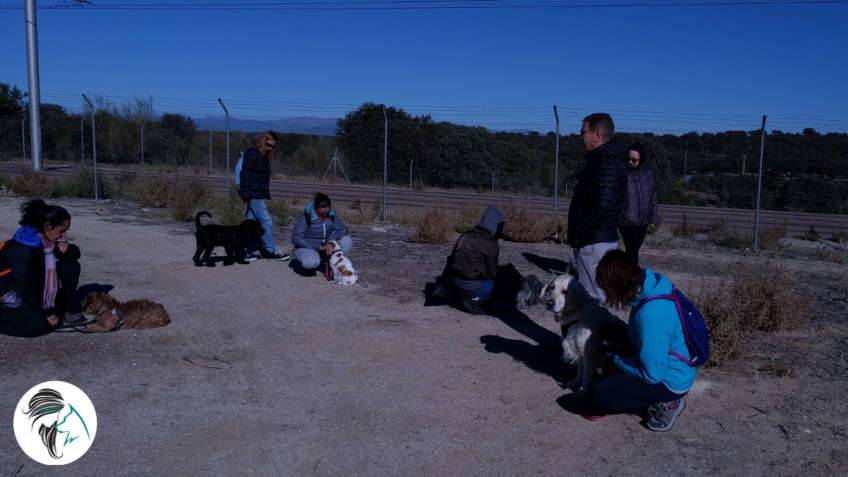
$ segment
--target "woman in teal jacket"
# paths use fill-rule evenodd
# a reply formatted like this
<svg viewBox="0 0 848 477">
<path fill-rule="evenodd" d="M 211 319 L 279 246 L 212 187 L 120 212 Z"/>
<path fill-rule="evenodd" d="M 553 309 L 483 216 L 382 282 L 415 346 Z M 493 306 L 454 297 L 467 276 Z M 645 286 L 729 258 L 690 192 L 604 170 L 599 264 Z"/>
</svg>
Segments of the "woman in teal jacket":
<svg viewBox="0 0 848 477">
<path fill-rule="evenodd" d="M 630 356 L 611 355 L 610 360 L 615 370 L 614 374 L 595 383 L 591 390 L 591 397 L 597 414 L 620 412 L 646 412 L 645 424 L 651 431 L 669 431 L 685 406 L 684 395 L 691 389 L 696 377 L 696 369 L 683 360 L 690 357 L 676 305 L 672 300 L 657 299 L 642 303 L 646 298 L 671 294 L 673 285 L 666 277 L 648 268 L 643 269 L 623 251 L 615 250 L 607 253 L 599 264 L 596 277 L 598 286 L 605 292 L 608 304 L 618 308 L 631 307 L 630 316 L 627 329 L 635 354 Z"/>
</svg>

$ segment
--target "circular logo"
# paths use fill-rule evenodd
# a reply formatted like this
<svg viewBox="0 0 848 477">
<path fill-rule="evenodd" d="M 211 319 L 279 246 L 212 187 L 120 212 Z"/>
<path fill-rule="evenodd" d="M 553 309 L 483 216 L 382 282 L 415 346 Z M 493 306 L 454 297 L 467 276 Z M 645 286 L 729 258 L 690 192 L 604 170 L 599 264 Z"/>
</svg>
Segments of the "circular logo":
<svg viewBox="0 0 848 477">
<path fill-rule="evenodd" d="M 30 458 L 44 465 L 64 465 L 74 462 L 85 454 L 93 443 L 97 429 L 97 419 L 94 407 L 87 395 L 77 387 L 64 381 L 49 381 L 34 386 L 22 396 L 14 412 L 13 424 L 15 436 L 20 447 Z"/>
</svg>

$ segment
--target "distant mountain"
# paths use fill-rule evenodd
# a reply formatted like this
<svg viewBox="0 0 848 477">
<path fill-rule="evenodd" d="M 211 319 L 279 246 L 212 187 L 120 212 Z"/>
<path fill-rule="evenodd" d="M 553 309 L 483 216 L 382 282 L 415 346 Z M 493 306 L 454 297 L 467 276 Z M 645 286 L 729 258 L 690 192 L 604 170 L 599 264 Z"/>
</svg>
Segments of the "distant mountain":
<svg viewBox="0 0 848 477">
<path fill-rule="evenodd" d="M 335 136 L 337 119 L 329 118 L 307 117 L 292 117 L 273 120 L 264 120 L 242 119 L 230 116 L 230 131 L 255 132 L 269 130 L 284 133 L 295 133 L 325 136 Z M 193 118 L 199 129 L 205 130 L 222 131 L 226 129 L 225 116 L 209 116 L 200 118 Z"/>
</svg>

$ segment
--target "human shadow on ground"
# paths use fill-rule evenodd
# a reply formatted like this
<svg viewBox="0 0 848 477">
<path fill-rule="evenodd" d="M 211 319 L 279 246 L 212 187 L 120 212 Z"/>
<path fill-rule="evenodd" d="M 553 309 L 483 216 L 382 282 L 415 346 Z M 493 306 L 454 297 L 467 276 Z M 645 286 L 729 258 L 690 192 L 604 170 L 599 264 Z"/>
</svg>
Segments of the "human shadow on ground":
<svg viewBox="0 0 848 477">
<path fill-rule="evenodd" d="M 546 273 L 551 274 L 559 274 L 570 273 L 572 267 L 570 263 L 565 261 L 553 258 L 544 257 L 528 252 L 523 252 L 523 257 L 531 263 L 539 268 Z"/>
</svg>

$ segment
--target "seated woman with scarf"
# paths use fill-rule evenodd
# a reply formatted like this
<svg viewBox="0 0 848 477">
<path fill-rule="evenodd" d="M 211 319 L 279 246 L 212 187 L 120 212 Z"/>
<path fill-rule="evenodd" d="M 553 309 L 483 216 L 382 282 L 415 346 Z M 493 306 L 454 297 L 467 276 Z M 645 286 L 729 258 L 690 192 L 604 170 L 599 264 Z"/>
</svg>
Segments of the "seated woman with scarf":
<svg viewBox="0 0 848 477">
<path fill-rule="evenodd" d="M 59 325 L 61 319 L 67 325 L 73 325 L 85 321 L 76 292 L 80 274 L 80 248 L 67 242 L 66 234 L 71 224 L 71 217 L 67 210 L 59 206 L 46 204 L 40 198 L 23 204 L 20 226 L 11 240 L 0 244 L 0 319 L 0 333 L 14 336 L 31 337 L 46 334 Z"/>
</svg>

